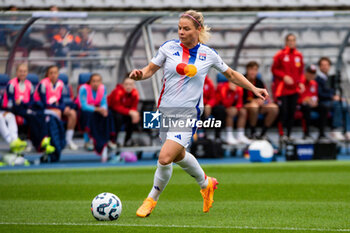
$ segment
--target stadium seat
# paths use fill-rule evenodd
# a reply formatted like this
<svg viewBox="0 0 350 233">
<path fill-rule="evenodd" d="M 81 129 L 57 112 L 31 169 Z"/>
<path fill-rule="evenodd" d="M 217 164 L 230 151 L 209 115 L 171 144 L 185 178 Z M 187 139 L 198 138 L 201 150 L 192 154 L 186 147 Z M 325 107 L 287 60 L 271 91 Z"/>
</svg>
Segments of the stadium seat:
<svg viewBox="0 0 350 233">
<path fill-rule="evenodd" d="M 87 80 L 88 82 L 90 78 L 92 73 L 80 73 L 79 76 L 78 80 L 78 84 L 79 86 L 87 82 Z"/>
<path fill-rule="evenodd" d="M 127 7 L 131 5 L 128 2 L 130 1 L 119 0 L 105 0 L 105 7 L 116 7 L 120 8 L 123 7 Z"/>
<path fill-rule="evenodd" d="M 313 44 L 311 45 L 319 44 L 320 42 L 320 37 L 316 31 L 307 30 L 307 31 L 302 32 L 301 36 L 300 40 L 301 39 L 303 44 Z"/>
<path fill-rule="evenodd" d="M 64 81 L 62 82 L 66 85 L 68 85 L 68 75 L 64 73 L 60 73 L 58 78 L 62 81 Z"/>
<path fill-rule="evenodd" d="M 70 79 L 70 83 L 72 83 L 77 84 L 79 80 L 79 75 L 82 73 L 89 73 L 90 71 L 89 69 L 83 68 L 74 68 L 72 72 L 69 79 Z M 60 70 L 60 73 L 65 73 L 69 74 L 69 71 L 67 70 Z"/>
<path fill-rule="evenodd" d="M 166 35 L 166 40 L 170 40 L 174 39 L 178 40 L 179 39 L 178 34 L 179 33 L 175 30 L 171 30 L 173 31 L 169 31 Z"/>
<path fill-rule="evenodd" d="M 253 31 L 251 32 L 250 32 L 246 39 L 245 44 L 245 45 L 250 46 L 254 45 L 257 46 L 263 45 L 262 38 L 260 32 Z"/>
<path fill-rule="evenodd" d="M 141 8 L 146 6 L 147 5 L 145 1 L 143 0 L 135 0 L 131 1 L 128 1 L 130 5 L 130 7 L 137 8 Z"/>
<path fill-rule="evenodd" d="M 0 74 L 0 89 L 2 89 L 6 88 L 7 84 L 10 79 L 8 75 L 6 74 Z"/>
<path fill-rule="evenodd" d="M 209 41 L 207 42 L 209 46 L 213 46 L 214 47 L 219 46 L 225 44 L 224 38 L 222 33 L 218 32 L 213 32 L 211 35 L 211 37 Z"/>
<path fill-rule="evenodd" d="M 227 78 L 221 73 L 218 73 L 217 76 L 217 83 L 221 83 L 228 82 Z"/>
<path fill-rule="evenodd" d="M 111 77 L 110 73 L 108 69 L 97 69 L 93 71 L 95 72 L 93 73 L 99 73 L 97 74 L 101 75 L 102 79 L 102 81 L 105 85 L 106 84 L 110 83 L 112 78 Z"/>
<path fill-rule="evenodd" d="M 164 34 L 159 32 L 160 33 L 153 33 L 152 36 L 153 41 L 154 45 L 158 47 L 159 46 L 163 44 L 163 43 L 168 39 L 164 37 Z"/>
<path fill-rule="evenodd" d="M 35 88 L 38 84 L 39 82 L 39 78 L 38 75 L 37 75 L 33 73 L 29 73 L 26 78 L 26 79 L 30 81 Z"/>
<path fill-rule="evenodd" d="M 280 32 L 274 31 L 264 31 L 262 37 L 263 40 L 265 44 L 278 46 L 282 47 L 283 43 L 284 45 L 284 41 L 283 39 L 279 33 Z"/>
<path fill-rule="evenodd" d="M 241 32 L 227 32 L 224 34 L 225 42 L 225 43 L 229 45 L 233 45 L 236 46 L 239 42 L 241 38 L 242 35 Z"/>
<path fill-rule="evenodd" d="M 42 50 L 32 50 L 29 54 L 29 59 L 33 59 L 30 64 L 33 65 L 47 67 L 56 63 L 52 61 L 50 61 L 47 59 L 48 57 L 46 52 Z"/>
<path fill-rule="evenodd" d="M 44 4 L 47 6 L 50 6 L 55 5 L 59 7 L 64 7 L 65 5 L 65 0 L 44 0 Z"/>
<path fill-rule="evenodd" d="M 105 3 L 101 0 L 85 0 L 85 6 L 94 7 L 105 7 Z"/>
<path fill-rule="evenodd" d="M 122 46 L 124 45 L 126 41 L 125 34 L 122 32 L 112 32 L 107 35 L 107 44 L 111 46 L 115 46 L 117 45 Z"/>
<path fill-rule="evenodd" d="M 107 39 L 104 33 L 100 32 L 95 32 L 92 37 L 92 44 L 96 46 L 106 46 L 107 44 Z"/>
<path fill-rule="evenodd" d="M 65 6 L 66 7 L 85 7 L 84 2 L 84 0 L 75 0 L 73 1 L 66 1 Z"/>
<path fill-rule="evenodd" d="M 74 93 L 73 95 L 73 90 L 72 86 L 68 83 L 69 78 L 67 77 L 69 76 L 63 73 L 60 73 L 58 78 L 63 81 L 64 85 L 64 86 L 62 90 L 62 95 L 63 101 L 65 104 L 70 106 L 73 107 L 74 103 L 73 104 Z"/>
<path fill-rule="evenodd" d="M 321 31 L 320 34 L 320 38 L 322 42 L 323 43 L 330 44 L 334 45 L 332 44 L 340 44 L 342 38 L 339 37 L 337 32 L 335 31 Z"/>
</svg>

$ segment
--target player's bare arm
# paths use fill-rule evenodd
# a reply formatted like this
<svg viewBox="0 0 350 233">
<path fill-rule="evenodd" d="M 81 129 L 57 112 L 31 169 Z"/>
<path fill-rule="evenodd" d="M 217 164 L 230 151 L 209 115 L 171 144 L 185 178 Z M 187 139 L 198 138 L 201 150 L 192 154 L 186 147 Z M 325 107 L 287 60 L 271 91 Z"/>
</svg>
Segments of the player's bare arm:
<svg viewBox="0 0 350 233">
<path fill-rule="evenodd" d="M 269 95 L 266 89 L 259 88 L 255 87 L 252 83 L 247 80 L 243 75 L 236 71 L 230 68 L 228 68 L 227 71 L 226 71 L 223 73 L 227 79 L 231 82 L 235 83 L 235 84 L 253 92 L 255 95 L 263 100 L 265 100 Z"/>
<path fill-rule="evenodd" d="M 135 69 L 131 72 L 129 76 L 130 78 L 135 80 L 136 81 L 144 80 L 150 78 L 154 73 L 160 69 L 160 67 L 156 65 L 151 62 L 147 65 L 147 66 L 141 69 L 142 70 Z"/>
</svg>

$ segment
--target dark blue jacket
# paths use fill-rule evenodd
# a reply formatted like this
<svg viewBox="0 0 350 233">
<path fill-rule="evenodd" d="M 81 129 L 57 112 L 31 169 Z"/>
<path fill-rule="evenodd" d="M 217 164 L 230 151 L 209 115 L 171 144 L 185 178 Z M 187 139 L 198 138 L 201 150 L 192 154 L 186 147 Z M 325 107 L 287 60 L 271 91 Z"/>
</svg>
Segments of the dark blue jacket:
<svg viewBox="0 0 350 233">
<path fill-rule="evenodd" d="M 322 78 L 318 75 L 316 78 L 316 82 L 318 83 L 318 93 L 319 101 L 321 102 L 328 101 L 332 101 L 335 94 L 335 89 L 332 87 L 331 82 L 331 77 L 327 77 L 329 78 L 326 80 Z"/>
</svg>

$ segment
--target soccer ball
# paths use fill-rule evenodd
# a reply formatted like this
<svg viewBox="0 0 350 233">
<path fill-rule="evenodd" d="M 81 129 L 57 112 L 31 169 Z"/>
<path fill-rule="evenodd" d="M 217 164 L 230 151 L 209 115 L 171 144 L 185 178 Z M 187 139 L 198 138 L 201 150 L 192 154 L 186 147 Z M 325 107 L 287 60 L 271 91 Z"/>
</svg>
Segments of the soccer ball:
<svg viewBox="0 0 350 233">
<path fill-rule="evenodd" d="M 91 210 L 92 214 L 96 220 L 103 221 L 111 221 L 116 220 L 120 217 L 122 210 L 122 204 L 119 198 L 115 195 L 111 193 L 106 192 L 98 195 L 92 200 L 91 206 Z"/>
<path fill-rule="evenodd" d="M 250 161 L 255 162 L 271 162 L 274 154 L 274 150 L 271 144 L 266 140 L 257 140 L 250 144 L 249 149 L 248 147 L 250 157 Z"/>
</svg>

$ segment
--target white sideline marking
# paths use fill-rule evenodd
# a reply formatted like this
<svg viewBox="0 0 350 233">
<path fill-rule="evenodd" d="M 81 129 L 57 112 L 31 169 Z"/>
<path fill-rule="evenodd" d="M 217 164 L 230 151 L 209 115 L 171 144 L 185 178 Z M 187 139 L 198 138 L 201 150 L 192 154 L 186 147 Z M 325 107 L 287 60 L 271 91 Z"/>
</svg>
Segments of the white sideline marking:
<svg viewBox="0 0 350 233">
<path fill-rule="evenodd" d="M 313 231 L 322 232 L 326 231 L 339 232 L 350 232 L 350 229 L 337 229 L 315 228 L 304 228 L 282 227 L 265 227 L 243 226 L 213 226 L 191 225 L 160 225 L 156 224 L 152 225 L 148 224 L 114 224 L 92 223 L 24 223 L 4 222 L 0 222 L 0 225 L 36 225 L 59 226 L 111 226 L 134 227 L 152 227 L 175 228 L 190 228 L 213 229 L 239 229 L 262 230 L 270 230 L 293 231 Z"/>
</svg>

